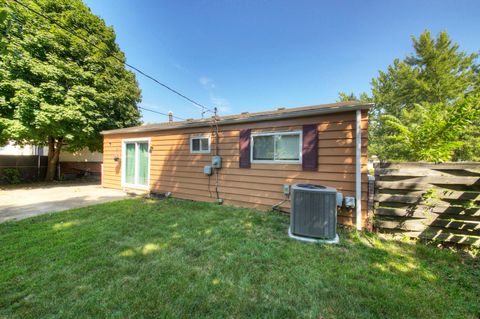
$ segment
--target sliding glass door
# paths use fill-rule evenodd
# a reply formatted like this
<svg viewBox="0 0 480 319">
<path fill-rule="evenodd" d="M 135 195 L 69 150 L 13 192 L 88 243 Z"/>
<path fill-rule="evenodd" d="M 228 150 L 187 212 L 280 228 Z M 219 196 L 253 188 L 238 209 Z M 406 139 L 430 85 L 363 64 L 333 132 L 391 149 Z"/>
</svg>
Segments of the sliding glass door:
<svg viewBox="0 0 480 319">
<path fill-rule="evenodd" d="M 149 141 L 124 141 L 124 162 L 123 179 L 125 186 L 137 187 L 144 188 L 148 188 L 149 168 Z"/>
</svg>

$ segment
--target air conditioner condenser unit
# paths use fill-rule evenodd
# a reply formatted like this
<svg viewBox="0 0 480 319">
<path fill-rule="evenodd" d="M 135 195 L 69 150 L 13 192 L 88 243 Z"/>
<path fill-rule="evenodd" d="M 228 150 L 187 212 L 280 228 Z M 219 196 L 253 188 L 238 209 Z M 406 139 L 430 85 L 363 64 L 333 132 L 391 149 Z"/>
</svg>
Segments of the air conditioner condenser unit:
<svg viewBox="0 0 480 319">
<path fill-rule="evenodd" d="M 337 224 L 337 192 L 335 188 L 320 185 L 308 184 L 296 184 L 291 186 L 291 210 L 289 236 L 296 239 L 312 242 L 331 243 L 339 243 L 339 238 L 336 230 Z"/>
</svg>

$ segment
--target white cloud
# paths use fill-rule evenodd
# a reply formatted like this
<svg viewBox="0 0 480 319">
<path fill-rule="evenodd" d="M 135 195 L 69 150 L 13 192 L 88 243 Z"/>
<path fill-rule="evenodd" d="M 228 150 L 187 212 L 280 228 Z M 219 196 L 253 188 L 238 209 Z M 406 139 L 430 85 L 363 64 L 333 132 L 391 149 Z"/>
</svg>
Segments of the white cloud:
<svg viewBox="0 0 480 319">
<path fill-rule="evenodd" d="M 218 110 L 221 116 L 222 113 L 227 113 L 231 111 L 232 108 L 230 102 L 226 99 L 218 96 L 212 95 L 211 94 L 210 99 L 211 101 L 214 106 L 217 107 Z"/>
<path fill-rule="evenodd" d="M 173 63 L 173 66 L 177 69 L 183 72 L 188 73 L 189 73 L 189 70 L 185 67 L 182 65 L 178 63 Z"/>
<path fill-rule="evenodd" d="M 203 76 L 199 78 L 199 82 L 203 87 L 209 93 L 210 99 L 211 104 L 217 108 L 220 114 L 220 115 L 231 112 L 232 108 L 231 104 L 230 103 L 227 99 L 220 96 L 215 93 L 216 87 L 215 81 L 207 76 Z"/>
<path fill-rule="evenodd" d="M 200 77 L 199 81 L 200 83 L 205 89 L 210 90 L 214 89 L 215 88 L 215 84 L 213 80 L 211 78 L 205 77 Z"/>
</svg>

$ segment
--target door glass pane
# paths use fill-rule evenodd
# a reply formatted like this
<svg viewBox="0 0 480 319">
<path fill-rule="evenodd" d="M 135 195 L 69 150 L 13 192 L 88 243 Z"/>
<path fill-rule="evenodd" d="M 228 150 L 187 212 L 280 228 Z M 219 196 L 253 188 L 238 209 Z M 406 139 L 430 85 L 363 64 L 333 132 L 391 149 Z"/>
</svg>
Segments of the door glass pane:
<svg viewBox="0 0 480 319">
<path fill-rule="evenodd" d="M 299 135 L 277 135 L 276 138 L 276 150 L 275 159 L 280 160 L 299 160 L 300 155 L 299 152 L 300 142 Z"/>
<path fill-rule="evenodd" d="M 129 184 L 134 184 L 135 182 L 135 144 L 133 143 L 127 143 L 126 145 L 126 149 L 125 178 L 125 182 Z"/>
<path fill-rule="evenodd" d="M 138 184 L 143 185 L 148 185 L 148 143 L 139 143 L 138 146 L 139 146 L 138 165 Z"/>
<path fill-rule="evenodd" d="M 253 138 L 253 159 L 256 160 L 273 160 L 274 158 L 274 136 L 256 136 L 254 137 Z"/>
</svg>

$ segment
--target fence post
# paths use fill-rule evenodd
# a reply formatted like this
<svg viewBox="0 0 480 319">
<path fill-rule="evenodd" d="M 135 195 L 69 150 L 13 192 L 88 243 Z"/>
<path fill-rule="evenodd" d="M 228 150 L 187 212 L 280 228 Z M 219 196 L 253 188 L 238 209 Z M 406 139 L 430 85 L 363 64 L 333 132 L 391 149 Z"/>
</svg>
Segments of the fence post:
<svg viewBox="0 0 480 319">
<path fill-rule="evenodd" d="M 375 176 L 371 175 L 368 175 L 368 192 L 367 213 L 367 227 L 369 231 L 372 231 L 373 229 L 374 206 L 375 185 Z"/>
</svg>

